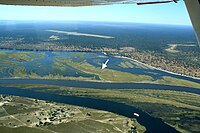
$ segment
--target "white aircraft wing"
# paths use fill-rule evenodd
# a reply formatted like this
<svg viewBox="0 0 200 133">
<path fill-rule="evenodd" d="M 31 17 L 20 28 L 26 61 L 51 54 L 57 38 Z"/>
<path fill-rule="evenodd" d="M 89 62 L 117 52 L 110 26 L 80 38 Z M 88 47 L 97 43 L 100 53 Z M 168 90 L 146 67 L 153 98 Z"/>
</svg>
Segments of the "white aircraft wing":
<svg viewBox="0 0 200 133">
<path fill-rule="evenodd" d="M 120 4 L 152 4 L 161 3 L 176 2 L 176 0 L 0 0 L 0 4 L 15 5 L 24 5 L 41 6 L 86 6 L 99 5 L 103 5 Z"/>
<path fill-rule="evenodd" d="M 190 16 L 193 27 L 196 33 L 196 37 L 199 45 L 200 47 L 200 0 L 185 0 L 185 2 L 188 12 Z"/>
</svg>

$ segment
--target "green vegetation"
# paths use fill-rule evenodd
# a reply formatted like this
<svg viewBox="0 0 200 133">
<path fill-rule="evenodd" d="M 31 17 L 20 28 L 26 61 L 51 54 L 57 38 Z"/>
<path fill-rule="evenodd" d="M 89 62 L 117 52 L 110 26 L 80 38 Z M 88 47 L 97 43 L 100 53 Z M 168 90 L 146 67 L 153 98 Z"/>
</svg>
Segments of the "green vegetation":
<svg viewBox="0 0 200 133">
<path fill-rule="evenodd" d="M 127 61 L 123 62 L 122 61 L 119 65 L 120 67 L 125 68 L 133 68 L 137 66 L 131 62 Z"/>
<path fill-rule="evenodd" d="M 67 53 L 52 52 L 53 55 L 42 52 L 18 52 L 0 51 L 1 58 L 0 61 L 1 65 L 0 66 L 0 78 L 28 78 L 37 79 L 72 80 L 86 81 L 101 82 L 132 82 L 153 83 L 189 87 L 200 88 L 200 84 L 185 80 L 176 78 L 173 78 L 168 76 L 164 76 L 159 79 L 155 79 L 148 75 L 134 74 L 110 69 L 106 69 L 102 70 L 100 67 L 96 67 L 90 64 L 85 60 L 90 57 L 85 56 L 91 56 L 97 59 L 93 61 L 100 65 L 98 59 L 103 58 L 102 56 L 95 53 L 77 52 L 69 52 L 65 55 Z M 132 68 L 136 67 L 145 69 L 144 65 L 138 63 L 128 59 L 124 59 L 120 62 L 115 64 L 110 65 L 116 65 L 122 68 Z M 155 74 L 157 73 L 152 73 Z"/>
<path fill-rule="evenodd" d="M 126 58 L 121 56 L 118 58 L 124 58 L 123 61 L 118 64 L 119 67 L 124 68 L 138 68 L 149 69 L 150 67 L 149 66 L 139 62 L 137 62 L 129 58 Z"/>
<path fill-rule="evenodd" d="M 185 80 L 171 77 L 167 76 L 163 76 L 162 79 L 159 79 L 155 81 L 156 83 L 163 84 L 173 85 L 184 86 L 189 87 L 200 88 L 200 84 Z"/>
<path fill-rule="evenodd" d="M 35 58 L 41 57 L 42 54 L 35 55 L 33 52 L 15 52 L 1 51 L 0 53 L 1 59 L 0 59 L 1 61 L 5 61 L 6 64 L 6 61 L 10 61 L 11 64 L 15 64 L 15 62 L 20 62 L 27 61 L 25 62 L 32 60 L 33 56 Z"/>
<path fill-rule="evenodd" d="M 135 82 L 148 81 L 153 79 L 149 76 L 143 75 L 137 75 L 124 72 L 116 71 L 117 70 L 106 69 L 102 70 L 101 68 L 97 68 L 91 65 L 86 62 L 79 62 L 81 63 L 72 62 L 71 60 L 67 59 L 58 59 L 59 61 L 67 63 L 69 66 L 74 67 L 77 69 L 86 73 L 95 74 L 99 76 L 101 80 L 101 81 L 110 82 L 108 81 L 119 82 Z"/>
<path fill-rule="evenodd" d="M 2 126 L 0 126 L 0 132 L 3 133 L 27 133 L 28 130 L 28 133 L 49 133 L 50 131 L 44 129 L 43 131 L 43 129 L 28 127 L 18 127 L 14 128 Z"/>
</svg>

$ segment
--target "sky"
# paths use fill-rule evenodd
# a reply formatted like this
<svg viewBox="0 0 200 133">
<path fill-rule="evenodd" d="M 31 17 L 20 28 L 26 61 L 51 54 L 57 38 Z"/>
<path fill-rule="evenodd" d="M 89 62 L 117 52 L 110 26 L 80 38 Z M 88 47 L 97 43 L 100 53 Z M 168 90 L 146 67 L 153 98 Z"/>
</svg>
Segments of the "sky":
<svg viewBox="0 0 200 133">
<path fill-rule="evenodd" d="M 173 3 L 164 4 L 148 5 L 139 6 L 135 4 L 126 5 L 126 4 L 103 6 L 76 7 L 50 7 L 28 6 L 22 6 L 0 5 L 0 20 L 55 20 L 90 21 L 102 21 L 119 22 L 123 22 L 146 23 L 164 24 L 183 25 L 191 25 L 191 20 L 190 22 L 189 16 L 183 1 L 181 1 L 177 4 Z"/>
</svg>

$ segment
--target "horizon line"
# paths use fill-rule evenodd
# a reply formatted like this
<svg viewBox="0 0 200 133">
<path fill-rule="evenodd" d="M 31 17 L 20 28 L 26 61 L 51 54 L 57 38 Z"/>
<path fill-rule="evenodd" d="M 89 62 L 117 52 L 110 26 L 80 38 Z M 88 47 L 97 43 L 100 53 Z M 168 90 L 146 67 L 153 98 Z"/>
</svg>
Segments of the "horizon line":
<svg viewBox="0 0 200 133">
<path fill-rule="evenodd" d="M 95 21 L 91 20 L 27 20 L 29 19 L 25 20 L 10 20 L 0 19 L 0 21 L 21 21 L 19 22 L 23 21 L 27 21 L 25 22 L 29 21 L 30 23 L 30 21 L 37 22 L 37 21 L 44 22 L 48 22 L 46 21 L 51 22 L 68 22 L 66 21 L 71 22 L 102 22 L 106 23 L 104 22 L 109 23 L 131 23 L 135 24 L 133 23 L 137 24 L 135 23 L 140 24 L 145 24 L 160 25 L 167 25 L 182 26 L 188 26 L 192 27 L 191 23 L 190 25 L 188 24 L 189 25 L 185 24 L 178 24 L 164 23 L 154 23 L 142 22 L 138 22 L 124 21 L 101 21 L 93 20 Z"/>
</svg>

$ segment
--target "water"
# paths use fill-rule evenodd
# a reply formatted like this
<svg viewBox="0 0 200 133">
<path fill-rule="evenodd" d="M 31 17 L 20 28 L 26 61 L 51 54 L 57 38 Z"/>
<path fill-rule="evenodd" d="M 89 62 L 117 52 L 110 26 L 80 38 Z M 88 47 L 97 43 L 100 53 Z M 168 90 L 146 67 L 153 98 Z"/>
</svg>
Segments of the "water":
<svg viewBox="0 0 200 133">
<path fill-rule="evenodd" d="M 27 74 L 29 74 L 33 72 L 40 76 L 43 76 L 51 74 L 52 75 L 57 75 L 57 74 L 61 75 L 65 77 L 77 77 L 94 78 L 98 81 L 100 79 L 98 75 L 92 74 L 87 73 L 70 66 L 66 63 L 58 61 L 57 59 L 69 59 L 73 61 L 73 62 L 77 62 L 79 63 L 85 61 L 90 64 L 98 68 L 101 68 L 101 64 L 107 60 L 105 59 L 110 59 L 108 64 L 108 68 L 107 69 L 115 70 L 135 74 L 142 75 L 146 75 L 150 76 L 155 80 L 162 78 L 163 76 L 167 76 L 175 78 L 182 79 L 190 81 L 197 83 L 200 83 L 200 80 L 184 76 L 178 75 L 173 74 L 159 70 L 152 69 L 140 64 L 134 63 L 134 67 L 132 68 L 123 68 L 119 66 L 119 64 L 126 61 L 130 62 L 132 60 L 105 55 L 99 52 L 87 52 L 89 53 L 83 52 L 64 52 L 42 51 L 32 51 L 35 55 L 39 54 L 43 54 L 45 55 L 38 58 L 34 58 L 34 56 L 31 61 L 26 61 L 18 62 L 17 65 L 10 65 L 5 67 L 3 63 L 0 66 L 5 69 L 2 69 L 5 71 L 0 72 L 1 77 L 10 77 L 10 75 L 9 74 L 13 72 L 14 67 L 19 66 L 21 66 L 25 68 Z M 20 50 L 2 50 L 0 51 L 15 52 L 20 52 Z M 65 67 L 60 66 L 59 65 L 63 65 Z M 59 64 L 58 66 L 56 63 L 60 63 Z"/>
<path fill-rule="evenodd" d="M 27 74 L 31 74 L 32 72 L 40 76 L 45 76 L 51 74 L 55 76 L 56 75 L 61 75 L 65 77 L 82 77 L 91 78 L 96 77 L 94 78 L 98 80 L 99 78 L 97 75 L 93 74 L 86 73 L 68 65 L 66 63 L 62 63 L 60 65 L 66 66 L 62 69 L 59 68 L 62 66 L 59 66 L 55 63 L 59 63 L 61 62 L 57 61 L 57 58 L 61 58 L 61 57 L 70 59 L 75 60 L 75 58 L 70 54 L 74 52 L 58 52 L 62 54 L 62 56 L 58 55 L 51 51 L 29 51 L 29 52 L 34 54 L 34 55 L 30 61 L 18 61 L 13 59 L 9 59 L 7 60 L 13 62 L 18 63 L 13 65 L 8 64 L 4 64 L 2 61 L 0 64 L 1 64 L 0 67 L 5 71 L 1 72 L 0 71 L 0 76 L 5 78 L 6 76 L 7 78 L 11 76 L 14 70 L 14 68 L 19 67 L 24 67 L 26 71 Z M 1 51 L 5 51 L 10 53 L 21 52 L 20 50 L 0 50 Z M 38 58 L 37 55 L 40 55 Z"/>
</svg>

